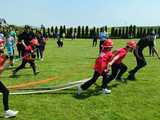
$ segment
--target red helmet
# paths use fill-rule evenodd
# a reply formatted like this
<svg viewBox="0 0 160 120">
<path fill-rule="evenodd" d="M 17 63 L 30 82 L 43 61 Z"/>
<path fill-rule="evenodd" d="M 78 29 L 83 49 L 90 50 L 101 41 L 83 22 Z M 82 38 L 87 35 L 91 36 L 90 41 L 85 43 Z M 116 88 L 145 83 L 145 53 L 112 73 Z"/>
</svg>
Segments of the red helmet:
<svg viewBox="0 0 160 120">
<path fill-rule="evenodd" d="M 135 48 L 136 46 L 136 41 L 135 40 L 131 40 L 127 42 L 127 46 L 131 48 Z"/>
<path fill-rule="evenodd" d="M 32 45 L 38 45 L 39 44 L 37 39 L 32 39 L 31 42 Z"/>
<path fill-rule="evenodd" d="M 102 47 L 105 48 L 113 47 L 113 44 L 112 39 L 106 39 L 103 44 Z"/>
</svg>

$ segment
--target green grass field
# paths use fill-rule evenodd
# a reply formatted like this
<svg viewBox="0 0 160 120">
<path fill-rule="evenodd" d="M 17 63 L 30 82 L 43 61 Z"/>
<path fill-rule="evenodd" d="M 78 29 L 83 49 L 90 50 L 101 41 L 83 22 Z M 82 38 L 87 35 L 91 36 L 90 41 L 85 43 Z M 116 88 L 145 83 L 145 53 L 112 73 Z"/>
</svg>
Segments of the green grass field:
<svg viewBox="0 0 160 120">
<path fill-rule="evenodd" d="M 20 111 L 15 120 L 160 120 L 160 74 L 160 61 L 155 57 L 148 57 L 148 51 L 146 48 L 145 54 L 148 65 L 139 72 L 138 72 L 136 81 L 130 81 L 126 84 L 120 83 L 113 81 L 108 85 L 112 91 L 112 93 L 108 95 L 100 94 L 96 93 L 95 90 L 96 86 L 94 85 L 85 93 L 79 97 L 76 96 L 77 89 L 75 88 L 70 89 L 47 94 L 18 95 L 10 95 L 10 108 L 15 109 Z M 2 74 L 1 79 L 7 86 L 15 85 L 32 81 L 44 80 L 50 77 L 55 77 L 56 79 L 47 83 L 35 87 L 44 86 L 49 86 L 58 85 L 73 81 L 81 80 L 92 76 L 93 72 L 92 68 L 94 64 L 96 58 L 98 54 L 98 48 L 92 48 L 92 40 L 64 40 L 64 48 L 57 48 L 56 41 L 52 39 L 50 39 L 47 44 L 46 48 L 44 61 L 36 61 L 37 69 L 41 72 L 36 76 L 34 76 L 31 69 L 27 65 L 26 69 L 22 70 L 17 73 L 18 77 L 16 78 L 10 78 L 9 76 L 14 68 L 21 62 L 17 62 L 13 68 L 12 67 L 8 69 Z M 135 66 L 135 60 L 132 54 L 130 52 L 123 62 L 128 66 L 129 70 Z M 114 40 L 114 49 L 124 47 L 126 40 Z M 3 117 L 2 100 L 2 96 L 0 97 L 1 105 L 0 109 L 1 113 L 0 116 Z M 97 82 L 97 84 L 101 85 L 101 77 Z M 124 73 L 125 78 L 129 73 Z"/>
</svg>

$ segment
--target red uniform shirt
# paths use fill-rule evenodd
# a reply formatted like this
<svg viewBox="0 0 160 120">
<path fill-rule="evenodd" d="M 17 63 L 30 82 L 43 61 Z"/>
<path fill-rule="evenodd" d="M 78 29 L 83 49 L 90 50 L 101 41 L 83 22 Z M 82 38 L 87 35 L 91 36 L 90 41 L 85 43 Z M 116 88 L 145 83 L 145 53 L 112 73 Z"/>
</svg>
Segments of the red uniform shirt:
<svg viewBox="0 0 160 120">
<path fill-rule="evenodd" d="M 102 74 L 102 72 L 106 69 L 109 62 L 111 61 L 112 57 L 112 52 L 110 51 L 102 51 L 98 58 L 96 60 L 95 66 L 94 67 L 95 71 L 100 72 L 98 73 Z"/>
<path fill-rule="evenodd" d="M 32 59 L 31 54 L 32 49 L 31 45 L 28 45 L 27 47 L 26 45 L 23 56 L 23 60 L 28 61 Z"/>
<path fill-rule="evenodd" d="M 4 63 L 6 59 L 6 56 L 2 55 L 0 55 L 0 67 L 3 66 Z"/>
<path fill-rule="evenodd" d="M 117 55 L 119 55 L 119 59 L 114 62 L 115 64 L 119 64 L 123 62 L 122 61 L 127 54 L 128 53 L 126 48 L 121 48 L 115 53 L 115 57 Z"/>
</svg>

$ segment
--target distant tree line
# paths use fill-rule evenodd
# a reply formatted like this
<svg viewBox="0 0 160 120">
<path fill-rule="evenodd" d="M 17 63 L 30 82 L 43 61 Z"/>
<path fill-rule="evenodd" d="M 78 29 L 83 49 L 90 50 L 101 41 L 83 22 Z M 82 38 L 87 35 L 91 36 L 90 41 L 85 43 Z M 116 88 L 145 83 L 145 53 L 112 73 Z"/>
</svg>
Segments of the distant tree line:
<svg viewBox="0 0 160 120">
<path fill-rule="evenodd" d="M 160 35 L 160 26 L 151 26 L 147 27 L 144 26 L 142 27 L 134 25 L 127 26 L 115 27 L 107 28 L 107 26 L 101 27 L 94 27 L 90 28 L 89 26 L 85 26 L 71 27 L 66 28 L 66 25 L 58 27 L 56 25 L 55 27 L 53 26 L 50 28 L 43 28 L 45 33 L 46 31 L 50 37 L 54 37 L 57 32 L 60 32 L 61 37 L 64 32 L 66 34 L 66 38 L 70 38 L 72 37 L 72 33 L 76 33 L 77 34 L 77 38 L 92 38 L 94 34 L 98 35 L 100 31 L 104 28 L 106 32 L 109 32 L 109 36 L 112 38 L 139 38 L 144 36 L 152 32 L 153 31 L 158 35 Z"/>
<path fill-rule="evenodd" d="M 108 28 L 107 26 L 101 27 L 94 27 L 90 28 L 89 26 L 85 26 L 71 27 L 66 27 L 65 25 L 61 26 L 52 26 L 47 28 L 43 25 L 42 24 L 40 28 L 33 27 L 34 31 L 42 31 L 44 35 L 45 34 L 48 34 L 49 37 L 56 37 L 56 33 L 59 32 L 61 37 L 62 37 L 65 32 L 65 38 L 72 38 L 74 33 L 76 36 L 76 38 L 93 38 L 94 35 L 98 35 L 100 31 L 104 30 L 109 33 L 109 37 L 112 38 L 139 38 L 144 36 L 152 32 L 153 31 L 158 35 L 160 36 L 160 26 L 151 26 L 147 27 L 144 26 L 142 27 L 134 25 L 127 26 L 113 27 Z M 21 31 L 25 28 L 24 27 L 14 26 L 16 25 L 11 25 L 7 24 L 6 20 L 2 18 L 0 18 L 0 30 L 2 31 L 6 31 L 10 30 L 7 28 L 13 28 L 17 31 Z"/>
<path fill-rule="evenodd" d="M 68 27 L 68 29 L 65 25 L 63 26 L 59 26 L 61 27 L 55 26 L 55 27 L 53 26 L 49 28 L 44 28 L 46 27 L 41 28 L 44 34 L 44 31 L 46 34 L 46 31 L 50 38 L 51 37 L 55 37 L 56 33 L 59 32 L 61 37 L 62 36 L 64 32 L 66 36 L 66 38 L 71 38 L 73 34 L 76 34 L 76 38 L 92 38 L 94 34 L 98 35 L 100 31 L 104 28 L 107 33 L 107 26 L 99 28 L 97 27 L 89 28 L 89 26 L 84 26 L 72 27 Z"/>
<path fill-rule="evenodd" d="M 146 26 L 140 27 L 138 25 L 138 27 L 134 25 L 129 25 L 131 26 L 119 27 L 112 27 L 111 29 L 111 33 L 110 37 L 115 38 L 140 38 L 144 36 L 145 36 L 153 31 L 156 33 L 154 34 L 160 35 L 160 26 L 152 26 L 146 27 L 148 26 L 144 27 Z"/>
</svg>

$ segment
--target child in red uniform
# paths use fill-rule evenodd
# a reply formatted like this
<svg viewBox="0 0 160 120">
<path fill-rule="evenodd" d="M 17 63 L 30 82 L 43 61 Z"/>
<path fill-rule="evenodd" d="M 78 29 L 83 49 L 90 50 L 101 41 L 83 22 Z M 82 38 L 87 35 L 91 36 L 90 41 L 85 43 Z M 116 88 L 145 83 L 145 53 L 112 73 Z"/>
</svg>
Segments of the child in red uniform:
<svg viewBox="0 0 160 120">
<path fill-rule="evenodd" d="M 23 41 L 22 43 L 24 47 L 24 52 L 22 58 L 22 62 L 20 66 L 16 68 L 13 72 L 13 76 L 17 75 L 16 74 L 16 72 L 17 72 L 21 69 L 25 68 L 26 63 L 29 63 L 32 68 L 34 76 L 35 75 L 36 75 L 40 72 L 36 72 L 36 68 L 35 64 L 34 60 L 35 62 L 34 58 L 35 60 L 35 56 L 32 46 L 32 44 L 28 44 L 26 45 Z"/>
<path fill-rule="evenodd" d="M 127 66 L 123 63 L 122 62 L 122 61 L 126 56 L 128 52 L 132 52 L 133 50 L 136 46 L 136 42 L 133 40 L 129 40 L 131 41 L 128 41 L 126 46 L 125 48 L 121 48 L 114 53 L 112 61 L 108 63 L 108 67 L 111 68 L 112 68 L 112 73 L 107 79 L 107 84 L 112 80 L 115 78 L 117 80 L 122 80 L 121 76 L 127 71 Z"/>
<path fill-rule="evenodd" d="M 110 39 L 109 39 L 105 41 L 102 46 L 102 50 L 99 56 L 96 60 L 96 61 L 94 69 L 94 74 L 92 78 L 91 79 L 80 86 L 78 86 L 78 95 L 80 95 L 83 91 L 87 89 L 94 83 L 95 83 L 99 76 L 103 76 L 102 87 L 101 85 L 103 93 L 110 93 L 111 91 L 107 89 L 107 85 L 106 81 L 107 75 L 106 70 L 107 72 L 107 64 L 111 61 L 112 57 L 112 53 L 111 51 L 113 44 L 112 40 Z"/>
<path fill-rule="evenodd" d="M 19 111 L 14 111 L 9 109 L 8 101 L 9 91 L 1 81 L 0 82 L 0 91 L 3 95 L 3 103 L 5 114 L 4 112 L 5 118 L 15 117 L 18 112 Z M 7 59 L 9 58 L 7 56 L 3 54 L 3 50 L 0 50 L 0 75 L 6 67 L 9 66 L 9 61 Z"/>
</svg>

